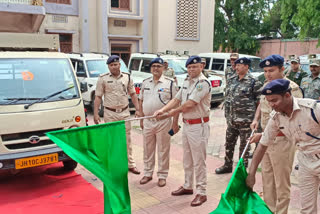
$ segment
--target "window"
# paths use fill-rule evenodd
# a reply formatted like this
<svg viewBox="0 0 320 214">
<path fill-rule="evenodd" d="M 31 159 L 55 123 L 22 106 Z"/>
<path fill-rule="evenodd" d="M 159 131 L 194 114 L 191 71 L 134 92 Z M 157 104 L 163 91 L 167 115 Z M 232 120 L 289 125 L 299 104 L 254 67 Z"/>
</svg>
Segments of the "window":
<svg viewBox="0 0 320 214">
<path fill-rule="evenodd" d="M 114 8 L 126 10 L 130 10 L 130 0 L 111 0 L 111 7 Z"/>
<path fill-rule="evenodd" d="M 212 70 L 220 71 L 224 71 L 224 59 L 213 59 L 212 66 Z"/>
<path fill-rule="evenodd" d="M 51 3 L 66 4 L 71 4 L 71 0 L 46 0 L 47 3 Z"/>
<path fill-rule="evenodd" d="M 132 59 L 130 65 L 129 70 L 132 71 L 130 70 L 136 71 L 140 70 L 139 69 L 140 64 L 141 60 L 142 59 Z"/>
<path fill-rule="evenodd" d="M 150 73 L 150 69 L 149 65 L 151 61 L 152 60 L 143 60 L 142 67 L 141 66 L 141 71 L 144 72 Z"/>
</svg>

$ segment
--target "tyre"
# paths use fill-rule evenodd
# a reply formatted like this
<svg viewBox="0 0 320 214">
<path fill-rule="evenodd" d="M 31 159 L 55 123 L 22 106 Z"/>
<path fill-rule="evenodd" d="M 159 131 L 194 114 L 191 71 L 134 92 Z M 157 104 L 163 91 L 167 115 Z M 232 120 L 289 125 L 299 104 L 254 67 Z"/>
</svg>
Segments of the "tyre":
<svg viewBox="0 0 320 214">
<path fill-rule="evenodd" d="M 78 163 L 76 161 L 72 160 L 66 160 L 68 161 L 63 161 L 63 165 L 65 170 L 70 171 L 74 170 L 77 166 Z"/>
</svg>

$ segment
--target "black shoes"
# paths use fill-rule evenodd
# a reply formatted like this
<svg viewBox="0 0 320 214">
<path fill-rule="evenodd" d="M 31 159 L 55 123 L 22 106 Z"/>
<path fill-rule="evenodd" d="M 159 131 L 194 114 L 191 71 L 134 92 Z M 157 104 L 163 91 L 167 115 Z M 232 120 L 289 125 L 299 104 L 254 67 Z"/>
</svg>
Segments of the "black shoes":
<svg viewBox="0 0 320 214">
<path fill-rule="evenodd" d="M 233 168 L 231 167 L 233 166 L 230 166 L 224 165 L 220 167 L 215 170 L 216 175 L 217 174 L 220 174 L 231 173 Z"/>
</svg>

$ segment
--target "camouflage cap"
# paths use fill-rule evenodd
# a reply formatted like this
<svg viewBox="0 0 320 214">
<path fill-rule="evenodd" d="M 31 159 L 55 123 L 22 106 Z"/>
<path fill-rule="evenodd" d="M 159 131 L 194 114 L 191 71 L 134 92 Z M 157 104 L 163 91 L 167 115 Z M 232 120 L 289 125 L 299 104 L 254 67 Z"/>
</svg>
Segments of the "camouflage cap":
<svg viewBox="0 0 320 214">
<path fill-rule="evenodd" d="M 319 68 L 320 64 L 320 59 L 310 59 L 310 66 L 318 66 Z"/>
<path fill-rule="evenodd" d="M 289 59 L 291 63 L 293 62 L 300 63 L 300 59 L 296 56 L 298 55 L 289 55 Z"/>
<path fill-rule="evenodd" d="M 230 55 L 230 59 L 238 59 L 239 58 L 239 54 L 237 53 L 231 53 Z"/>
</svg>

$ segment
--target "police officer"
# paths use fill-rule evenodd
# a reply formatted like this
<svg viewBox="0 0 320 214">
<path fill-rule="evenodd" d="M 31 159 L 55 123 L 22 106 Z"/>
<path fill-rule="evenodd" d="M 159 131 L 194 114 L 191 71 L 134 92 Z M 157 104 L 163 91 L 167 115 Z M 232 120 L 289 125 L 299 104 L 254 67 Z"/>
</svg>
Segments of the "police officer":
<svg viewBox="0 0 320 214">
<path fill-rule="evenodd" d="M 177 85 L 177 79 L 175 75 L 175 73 L 173 69 L 168 67 L 169 66 L 168 64 L 168 60 L 164 60 L 164 64 L 163 62 L 164 68 L 163 75 L 170 78 L 174 80 Z"/>
<path fill-rule="evenodd" d="M 300 86 L 301 81 L 304 77 L 308 76 L 307 72 L 303 71 L 300 65 L 300 59 L 295 55 L 290 55 L 289 57 L 291 61 L 291 68 L 290 68 L 284 72 L 285 76 L 289 79 L 293 81 Z"/>
<path fill-rule="evenodd" d="M 320 104 L 311 99 L 298 99 L 293 97 L 290 92 L 290 81 L 282 79 L 278 79 L 270 82 L 262 91 L 270 105 L 274 110 L 271 114 L 271 118 L 268 123 L 263 134 L 257 134 L 252 137 L 251 142 L 261 141 L 255 153 L 249 170 L 249 174 L 246 181 L 248 186 L 252 188 L 255 182 L 255 175 L 257 168 L 269 146 L 273 145 L 276 141 L 277 136 L 280 131 L 288 138 L 290 139 L 290 143 L 295 144 L 299 150 L 298 155 L 298 159 L 300 167 L 299 172 L 299 181 L 301 200 L 301 214 L 317 214 L 317 200 L 320 181 L 320 127 L 319 123 L 320 119 Z M 282 165 L 282 162 L 277 162 L 278 165 Z"/>
<path fill-rule="evenodd" d="M 206 63 L 206 59 L 204 58 L 202 58 L 201 61 L 202 65 L 203 63 L 203 68 L 202 72 L 205 77 L 208 78 L 209 78 L 209 74 L 207 70 L 205 70 Z"/>
<path fill-rule="evenodd" d="M 287 214 L 290 200 L 290 186 L 291 188 L 290 176 L 294 159 L 295 147 L 284 134 L 280 131 L 277 135 L 274 143 L 268 149 L 262 161 L 262 171 L 263 193 L 264 200 L 273 213 L 282 214 Z M 264 72 L 266 80 L 264 87 L 271 81 L 277 79 L 283 79 L 284 77 L 283 73 L 284 69 L 283 64 L 285 59 L 279 55 L 270 55 L 260 62 L 259 66 L 264 69 Z M 268 121 L 269 121 L 272 110 L 272 106 L 268 102 L 265 96 L 261 94 L 260 103 L 257 109 L 253 123 L 251 125 L 251 129 L 257 129 L 259 124 L 260 118 L 262 130 L 265 130 Z M 292 95 L 299 98 L 302 98 L 302 92 L 298 85 L 292 81 L 289 81 L 292 89 Z"/>
<path fill-rule="evenodd" d="M 128 106 L 128 95 L 130 95 L 133 103 L 136 109 L 136 115 L 140 116 L 138 100 L 135 91 L 132 80 L 129 74 L 120 71 L 120 60 L 119 56 L 113 55 L 108 58 L 107 62 L 110 73 L 105 73 L 100 75 L 98 79 L 95 93 L 94 110 L 94 121 L 96 125 L 100 122 L 100 118 L 98 114 L 98 110 L 102 100 L 102 96 L 104 96 L 104 122 L 110 122 L 115 121 L 124 120 L 129 118 L 130 114 Z M 126 122 L 126 131 L 127 145 L 128 163 L 129 171 L 135 174 L 141 174 L 137 168 L 132 156 L 132 149 L 130 133 L 131 131 L 131 126 L 130 122 Z"/>
<path fill-rule="evenodd" d="M 301 82 L 301 88 L 303 89 L 305 98 L 309 98 L 317 100 L 320 100 L 320 75 L 319 77 L 320 71 L 320 59 L 311 59 L 310 62 L 310 67 L 311 75 L 308 76 L 303 78 Z"/>
<path fill-rule="evenodd" d="M 239 58 L 239 54 L 237 53 L 231 53 L 230 56 L 230 60 L 231 66 L 230 66 L 225 69 L 225 78 L 227 83 L 228 79 L 229 78 L 235 74 L 236 74 L 236 67 L 234 62 Z"/>
<path fill-rule="evenodd" d="M 208 141 L 210 129 L 209 125 L 210 105 L 211 98 L 210 93 L 211 87 L 210 83 L 201 72 L 203 68 L 200 56 L 190 56 L 186 63 L 188 75 L 184 82 L 182 87 L 177 94 L 176 97 L 165 106 L 158 111 L 156 111 L 154 115 L 160 117 L 167 117 L 173 116 L 182 112 L 183 120 L 183 131 L 182 136 L 184 157 L 183 158 L 183 165 L 185 173 L 185 183 L 177 190 L 172 192 L 172 195 L 177 196 L 188 194 L 193 194 L 193 187 L 194 175 L 195 173 L 196 189 L 196 196 L 191 203 L 191 206 L 199 206 L 207 200 L 206 193 L 207 176 L 206 161 L 206 148 Z"/>
<path fill-rule="evenodd" d="M 158 165 L 158 172 L 157 174 L 159 178 L 157 186 L 162 187 L 166 185 L 166 179 L 168 175 L 169 167 L 170 145 L 170 136 L 168 133 L 172 127 L 174 133 L 179 132 L 178 119 L 178 114 L 173 118 L 173 124 L 171 118 L 157 121 L 156 119 L 147 119 L 139 121 L 142 129 L 143 129 L 144 143 L 144 153 L 143 157 L 144 161 L 144 177 L 140 180 L 140 184 L 147 184 L 152 178 L 155 162 L 155 151 L 157 145 Z M 142 84 L 139 100 L 140 108 L 144 116 L 152 116 L 156 110 L 160 109 L 167 104 L 170 100 L 174 98 L 178 90 L 173 80 L 163 75 L 164 67 L 164 61 L 160 58 L 155 58 L 150 63 L 151 72 L 154 76 L 144 80 Z"/>
<path fill-rule="evenodd" d="M 246 145 L 247 138 L 249 137 L 251 132 L 250 127 L 255 115 L 255 112 L 260 93 L 259 90 L 262 85 L 259 81 L 256 81 L 254 77 L 249 73 L 249 68 L 251 60 L 245 57 L 238 59 L 234 62 L 236 66 L 236 74 L 230 77 L 228 80 L 226 96 L 228 100 L 232 100 L 233 101 L 228 105 L 229 109 L 225 109 L 230 118 L 227 123 L 226 137 L 225 152 L 225 161 L 224 165 L 219 168 L 215 170 L 216 174 L 228 173 L 232 172 L 233 166 L 233 160 L 234 150 L 237 140 L 238 136 L 240 136 L 240 148 L 239 159 Z M 248 166 L 248 158 L 250 149 L 245 151 L 244 159 L 245 165 Z"/>
</svg>

